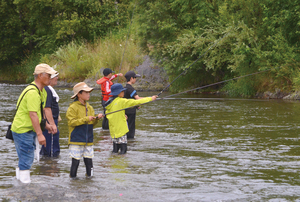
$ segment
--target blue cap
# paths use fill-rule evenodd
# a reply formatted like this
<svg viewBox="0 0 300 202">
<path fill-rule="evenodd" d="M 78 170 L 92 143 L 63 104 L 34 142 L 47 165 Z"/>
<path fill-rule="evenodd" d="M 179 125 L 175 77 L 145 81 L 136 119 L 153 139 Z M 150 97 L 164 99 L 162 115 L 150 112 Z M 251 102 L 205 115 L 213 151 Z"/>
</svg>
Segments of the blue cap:
<svg viewBox="0 0 300 202">
<path fill-rule="evenodd" d="M 112 85 L 111 88 L 111 93 L 108 95 L 111 95 L 116 96 L 120 94 L 118 93 L 122 93 L 121 92 L 126 90 L 126 88 L 123 88 L 122 84 L 118 83 L 116 83 Z"/>
</svg>

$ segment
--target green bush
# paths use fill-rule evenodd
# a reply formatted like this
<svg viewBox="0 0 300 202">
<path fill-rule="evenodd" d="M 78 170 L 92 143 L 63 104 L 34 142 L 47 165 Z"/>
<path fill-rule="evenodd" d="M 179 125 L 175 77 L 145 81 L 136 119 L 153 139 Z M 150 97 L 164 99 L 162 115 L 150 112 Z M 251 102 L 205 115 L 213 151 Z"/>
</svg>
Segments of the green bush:
<svg viewBox="0 0 300 202">
<path fill-rule="evenodd" d="M 69 44 L 61 47 L 54 53 L 50 55 L 44 55 L 40 61 L 53 65 L 57 64 L 57 69 L 60 73 L 60 78 L 69 81 L 81 81 L 89 77 L 98 78 L 102 76 L 101 70 L 105 68 L 110 68 L 117 73 L 120 71 L 120 64 L 124 53 L 121 69 L 121 73 L 125 74 L 128 71 L 140 64 L 144 55 L 136 43 L 133 38 L 129 38 L 126 43 L 126 36 L 117 32 L 111 34 L 105 38 L 101 38 L 95 41 L 93 44 L 85 42 L 72 42 Z M 125 42 L 126 44 L 126 50 L 125 47 Z"/>
</svg>

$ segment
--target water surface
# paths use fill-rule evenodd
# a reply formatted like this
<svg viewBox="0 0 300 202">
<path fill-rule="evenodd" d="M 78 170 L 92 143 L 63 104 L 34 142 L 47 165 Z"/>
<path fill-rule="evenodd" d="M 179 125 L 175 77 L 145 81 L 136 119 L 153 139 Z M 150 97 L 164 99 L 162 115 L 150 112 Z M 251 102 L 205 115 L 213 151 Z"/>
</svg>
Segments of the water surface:
<svg viewBox="0 0 300 202">
<path fill-rule="evenodd" d="M 143 201 L 300 201 L 299 154 L 299 132 L 300 106 L 298 101 L 240 99 L 220 98 L 215 96 L 201 95 L 180 95 L 181 99 L 169 99 L 157 101 L 142 106 L 137 114 L 136 129 L 136 139 L 128 142 L 128 153 L 124 155 L 111 155 L 112 145 L 108 130 L 102 130 L 100 122 L 94 129 L 95 140 L 94 145 L 95 155 L 93 159 L 95 176 L 91 179 L 85 178 L 85 167 L 82 159 L 79 167 L 77 180 L 70 180 L 69 175 L 71 161 L 68 155 L 67 138 L 68 134 L 65 113 L 71 101 L 72 89 L 64 88 L 57 88 L 57 92 L 60 97 L 60 105 L 62 121 L 59 126 L 60 133 L 61 155 L 55 159 L 43 158 L 38 162 L 34 162 L 31 171 L 32 184 L 24 185 L 17 181 L 15 177 L 15 168 L 18 162 L 14 144 L 5 138 L 5 131 L 13 116 L 16 102 L 18 97 L 25 85 L 0 84 L 0 160 L 0 200 L 5 201 Z M 91 95 L 90 103 L 98 114 L 102 110 L 100 103 L 100 90 L 94 90 Z M 155 92 L 140 92 L 139 96 L 150 96 Z M 168 95 L 164 92 L 161 97 Z"/>
</svg>

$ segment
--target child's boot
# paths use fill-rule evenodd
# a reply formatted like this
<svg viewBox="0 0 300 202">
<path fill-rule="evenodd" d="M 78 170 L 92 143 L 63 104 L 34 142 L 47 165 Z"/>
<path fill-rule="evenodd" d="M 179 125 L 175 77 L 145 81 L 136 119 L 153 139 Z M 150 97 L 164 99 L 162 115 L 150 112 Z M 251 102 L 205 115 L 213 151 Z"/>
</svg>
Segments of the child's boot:
<svg viewBox="0 0 300 202">
<path fill-rule="evenodd" d="M 116 153 L 118 153 L 119 147 L 117 146 L 119 145 L 114 142 L 113 143 L 113 151 L 111 152 Z"/>
<path fill-rule="evenodd" d="M 125 154 L 127 151 L 127 144 L 125 143 L 121 143 L 123 144 L 120 144 L 121 149 L 120 154 Z"/>
<path fill-rule="evenodd" d="M 84 158 L 84 160 L 86 168 L 86 176 L 88 177 L 92 177 L 93 175 L 93 163 L 91 158 Z"/>
<path fill-rule="evenodd" d="M 22 183 L 30 183 L 31 182 L 30 177 L 30 170 L 19 170 L 19 178 Z"/>
<path fill-rule="evenodd" d="M 72 162 L 70 172 L 70 176 L 71 178 L 75 178 L 77 175 L 77 171 L 80 161 L 81 160 L 77 160 L 73 158 L 72 157 Z"/>
</svg>

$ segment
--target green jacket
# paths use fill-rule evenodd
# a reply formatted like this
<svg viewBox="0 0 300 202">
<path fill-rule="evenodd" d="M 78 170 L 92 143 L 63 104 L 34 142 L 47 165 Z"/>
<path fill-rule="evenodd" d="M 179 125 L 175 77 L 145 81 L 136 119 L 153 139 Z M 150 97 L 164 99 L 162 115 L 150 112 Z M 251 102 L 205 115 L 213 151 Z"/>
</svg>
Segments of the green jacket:
<svg viewBox="0 0 300 202">
<path fill-rule="evenodd" d="M 96 116 L 93 107 L 87 103 L 86 102 L 86 106 L 84 105 L 79 101 L 73 101 L 75 102 L 71 103 L 66 113 L 66 117 L 68 121 L 69 135 L 69 137 L 68 144 L 83 145 L 93 145 L 93 126 L 97 124 L 98 123 L 98 119 L 94 119 L 93 121 L 89 121 L 88 115 L 89 116 Z"/>
<path fill-rule="evenodd" d="M 127 121 L 125 117 L 125 109 L 121 111 L 117 112 L 107 115 L 107 119 L 109 120 L 109 126 L 110 134 L 112 138 L 118 138 L 123 136 L 129 131 L 128 128 Z M 150 97 L 145 98 L 137 100 L 117 97 L 107 106 L 106 107 L 106 113 L 108 113 L 122 109 L 145 103 L 152 101 L 152 98 Z"/>
</svg>

